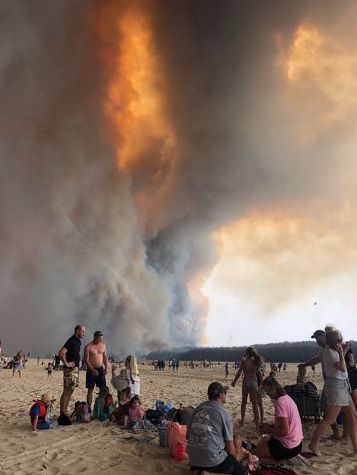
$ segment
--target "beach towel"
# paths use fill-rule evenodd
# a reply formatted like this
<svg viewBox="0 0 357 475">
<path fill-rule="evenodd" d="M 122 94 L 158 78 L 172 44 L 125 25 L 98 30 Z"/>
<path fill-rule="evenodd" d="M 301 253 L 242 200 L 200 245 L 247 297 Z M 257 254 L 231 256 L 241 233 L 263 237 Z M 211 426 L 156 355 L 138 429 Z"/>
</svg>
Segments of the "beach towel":
<svg viewBox="0 0 357 475">
<path fill-rule="evenodd" d="M 153 427 L 152 423 L 149 420 L 145 419 L 141 419 L 141 420 L 134 422 L 131 427 L 132 432 L 135 433 L 145 432 L 154 428 Z"/>
<path fill-rule="evenodd" d="M 282 467 L 275 467 L 271 466 L 273 467 L 265 467 L 252 471 L 248 472 L 253 475 L 299 475 L 293 470 L 288 468 Z"/>
</svg>

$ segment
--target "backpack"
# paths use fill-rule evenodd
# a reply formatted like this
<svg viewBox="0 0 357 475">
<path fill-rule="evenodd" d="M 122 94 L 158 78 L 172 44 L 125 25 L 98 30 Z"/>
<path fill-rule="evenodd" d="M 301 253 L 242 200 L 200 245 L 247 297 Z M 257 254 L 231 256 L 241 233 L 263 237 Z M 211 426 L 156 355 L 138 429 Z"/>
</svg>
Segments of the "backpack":
<svg viewBox="0 0 357 475">
<path fill-rule="evenodd" d="M 73 413 L 71 414 L 71 418 L 73 418 L 78 422 L 90 422 L 90 413 L 88 404 L 84 401 L 76 401 L 75 403 L 75 407 Z"/>
<path fill-rule="evenodd" d="M 47 410 L 46 415 L 48 418 L 49 419 L 54 419 L 56 412 L 54 405 L 51 403 L 50 402 L 47 406 Z"/>
<path fill-rule="evenodd" d="M 165 402 L 161 400 L 157 400 L 156 403 L 156 410 L 161 413 L 163 413 L 164 412 Z"/>
<path fill-rule="evenodd" d="M 177 411 L 178 413 L 176 416 L 176 421 L 181 425 L 189 425 L 191 421 L 194 410 L 195 409 L 191 406 L 187 407 L 182 407 Z"/>
<path fill-rule="evenodd" d="M 146 419 L 155 424 L 156 424 L 160 421 L 161 413 L 160 411 L 153 409 L 147 409 L 145 415 Z"/>
<path fill-rule="evenodd" d="M 178 422 L 179 409 L 177 409 L 173 407 L 166 413 L 165 413 L 168 420 L 174 422 Z"/>
</svg>

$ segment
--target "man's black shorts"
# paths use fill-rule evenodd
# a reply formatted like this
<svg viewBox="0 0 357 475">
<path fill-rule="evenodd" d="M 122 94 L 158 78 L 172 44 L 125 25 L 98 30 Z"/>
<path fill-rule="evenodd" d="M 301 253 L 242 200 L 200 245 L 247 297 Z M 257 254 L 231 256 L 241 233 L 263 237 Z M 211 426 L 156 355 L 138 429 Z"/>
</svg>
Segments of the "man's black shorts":
<svg viewBox="0 0 357 475">
<path fill-rule="evenodd" d="M 193 467 L 201 470 L 205 470 L 209 472 L 226 474 L 233 475 L 247 475 L 247 469 L 231 455 L 228 455 L 224 461 L 220 464 L 216 466 L 207 468 L 199 467 Z"/>
<path fill-rule="evenodd" d="M 289 449 L 283 446 L 279 440 L 272 438 L 268 440 L 268 444 L 269 450 L 273 458 L 277 461 L 282 460 L 289 459 L 297 455 L 301 452 L 302 448 L 302 441 L 297 447 Z"/>
<path fill-rule="evenodd" d="M 96 386 L 100 388 L 105 387 L 106 385 L 106 380 L 104 371 L 104 367 L 98 367 L 100 368 L 95 368 L 98 372 L 98 376 L 95 376 L 91 370 L 87 369 L 86 376 L 86 388 L 91 389 L 95 387 Z"/>
</svg>

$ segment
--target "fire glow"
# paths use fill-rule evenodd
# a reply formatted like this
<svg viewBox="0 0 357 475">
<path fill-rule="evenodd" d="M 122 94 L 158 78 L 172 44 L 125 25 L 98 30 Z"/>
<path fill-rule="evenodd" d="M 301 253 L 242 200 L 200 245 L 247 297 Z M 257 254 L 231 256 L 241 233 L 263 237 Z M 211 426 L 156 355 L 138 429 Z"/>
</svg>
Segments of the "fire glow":
<svg viewBox="0 0 357 475">
<path fill-rule="evenodd" d="M 324 33 L 316 26 L 309 24 L 301 24 L 295 32 L 292 40 L 286 48 L 282 46 L 283 41 L 279 37 L 279 63 L 285 73 L 288 82 L 292 89 L 299 98 L 299 105 L 302 97 L 311 96 L 311 100 L 302 107 L 309 107 L 312 115 L 311 120 L 320 125 L 320 129 L 333 126 L 346 119 L 356 106 L 356 98 L 357 82 L 356 78 L 357 64 L 354 50 L 350 50 L 350 45 L 341 39 L 337 40 L 333 33 L 328 34 Z"/>
<path fill-rule="evenodd" d="M 109 84 L 105 107 L 105 111 L 117 132 L 119 138 L 117 147 L 118 165 L 120 169 L 130 174 L 132 178 L 137 202 L 149 227 L 154 220 L 153 216 L 158 210 L 160 195 L 174 165 L 174 158 L 175 136 L 168 117 L 165 111 L 165 81 L 161 70 L 159 58 L 155 50 L 153 35 L 149 18 L 138 8 L 128 10 L 120 19 L 118 25 L 118 42 L 119 46 L 112 77 Z M 150 178 L 144 181 L 140 178 L 144 175 Z"/>
</svg>

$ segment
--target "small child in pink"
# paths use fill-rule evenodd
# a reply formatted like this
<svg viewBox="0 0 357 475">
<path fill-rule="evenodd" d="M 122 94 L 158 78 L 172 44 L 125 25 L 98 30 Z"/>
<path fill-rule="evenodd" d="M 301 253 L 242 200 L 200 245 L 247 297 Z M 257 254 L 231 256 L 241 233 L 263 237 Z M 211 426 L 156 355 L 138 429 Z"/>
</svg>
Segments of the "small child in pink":
<svg viewBox="0 0 357 475">
<path fill-rule="evenodd" d="M 127 425 L 131 426 L 135 423 L 143 419 L 145 414 L 145 409 L 142 405 L 139 396 L 136 395 L 131 398 L 128 413 L 128 423 Z"/>
</svg>

